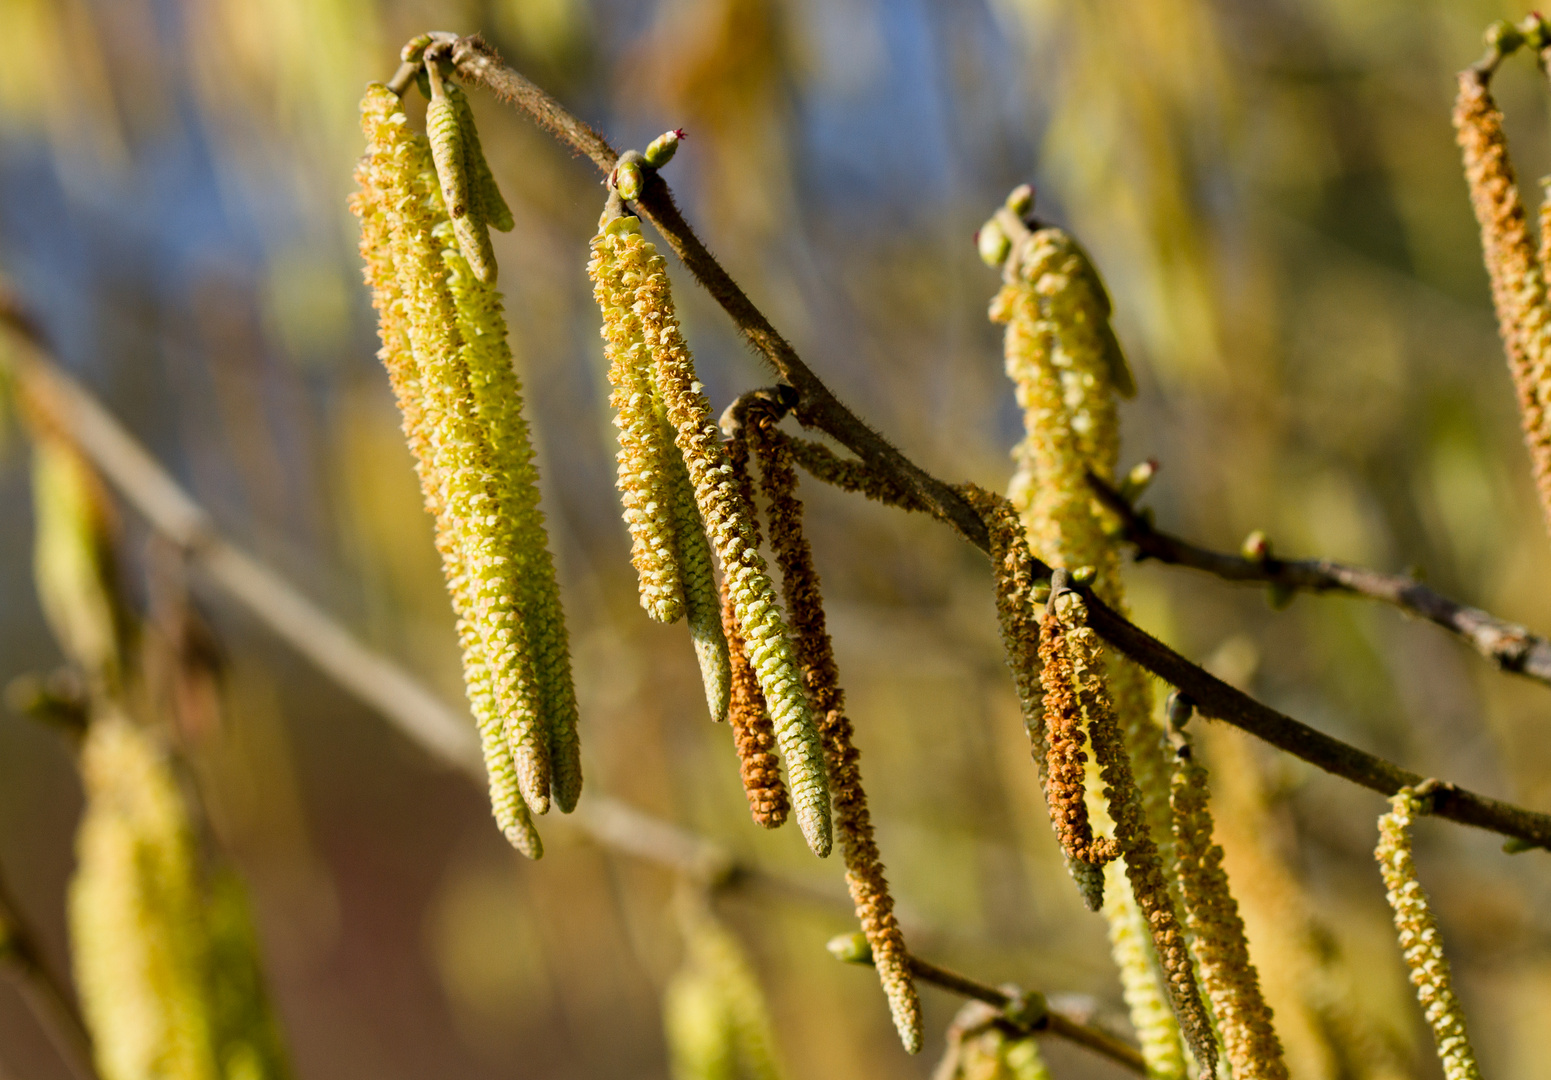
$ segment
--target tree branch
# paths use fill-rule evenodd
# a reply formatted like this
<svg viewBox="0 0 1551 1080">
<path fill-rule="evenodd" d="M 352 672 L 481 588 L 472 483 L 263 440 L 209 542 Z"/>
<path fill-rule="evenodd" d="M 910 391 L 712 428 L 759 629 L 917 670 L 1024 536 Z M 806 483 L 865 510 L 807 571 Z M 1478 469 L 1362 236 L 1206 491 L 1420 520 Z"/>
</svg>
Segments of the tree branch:
<svg viewBox="0 0 1551 1080">
<path fill-rule="evenodd" d="M 794 414 L 803 425 L 829 433 L 871 467 L 921 499 L 927 508 L 986 554 L 990 551 L 987 527 L 955 489 L 914 464 L 842 404 L 803 361 L 704 246 L 679 212 L 668 186 L 654 170 L 648 168 L 637 210 L 652 222 L 698 280 L 725 309 L 737 327 L 798 393 Z M 1388 796 L 1423 778 L 1324 734 L 1261 703 L 1215 677 L 1126 620 L 1085 587 L 1078 587 L 1091 611 L 1090 626 L 1126 656 L 1196 700 L 1203 715 L 1234 725 L 1320 768 Z M 495 51 L 478 37 L 459 38 L 450 49 L 453 62 L 464 79 L 485 86 L 531 116 L 575 152 L 586 154 L 607 174 L 619 156 L 592 129 L 570 115 L 558 102 L 501 62 Z M 1451 786 L 1440 796 L 1437 816 L 1499 832 L 1531 846 L 1551 849 L 1551 817 Z M 1035 559 L 1035 571 L 1047 575 L 1051 568 Z"/>
<path fill-rule="evenodd" d="M 1150 560 L 1202 570 L 1228 581 L 1265 584 L 1312 593 L 1337 592 L 1382 601 L 1433 623 L 1455 634 L 1498 668 L 1551 685 L 1551 641 L 1481 609 L 1456 602 L 1409 576 L 1381 572 L 1324 559 L 1290 560 L 1270 556 L 1260 559 L 1213 551 L 1158 529 L 1147 516 L 1139 512 L 1114 488 L 1090 472 L 1088 479 L 1103 504 L 1120 520 L 1124 538 L 1136 548 L 1136 561 Z"/>
</svg>

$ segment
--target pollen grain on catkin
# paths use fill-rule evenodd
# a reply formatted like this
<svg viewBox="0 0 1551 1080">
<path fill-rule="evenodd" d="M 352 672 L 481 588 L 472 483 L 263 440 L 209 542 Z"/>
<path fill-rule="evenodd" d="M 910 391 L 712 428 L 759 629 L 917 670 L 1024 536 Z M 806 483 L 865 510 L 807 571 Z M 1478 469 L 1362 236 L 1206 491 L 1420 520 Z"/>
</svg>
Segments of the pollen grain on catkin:
<svg viewBox="0 0 1551 1080">
<path fill-rule="evenodd" d="M 797 495 L 797 477 L 789 445 L 777 435 L 775 418 L 767 410 L 751 407 L 744 427 L 759 459 L 762 490 L 768 502 L 769 533 L 782 578 L 782 589 L 807 692 L 817 718 L 827 763 L 833 809 L 852 900 L 871 949 L 876 970 L 888 1000 L 896 1031 L 908 1053 L 919 1053 L 924 1040 L 921 1008 L 911 974 L 908 951 L 894 910 L 863 787 L 853 727 L 847 714 L 822 599 L 821 585 L 802 524 L 803 506 Z"/>
<path fill-rule="evenodd" d="M 633 281 L 634 309 L 654 363 L 656 386 L 693 486 L 699 515 L 720 563 L 740 631 L 758 679 L 787 768 L 796 820 L 811 850 L 825 858 L 832 844 L 829 792 L 823 750 L 773 584 L 752 536 L 752 511 L 733 476 L 727 453 L 678 325 L 663 258 L 636 230 L 600 233 L 598 249 L 604 258 L 618 261 L 622 281 Z"/>
<path fill-rule="evenodd" d="M 1391 907 L 1401 950 L 1436 1045 L 1445 1080 L 1479 1080 L 1480 1073 L 1469 1038 L 1462 1007 L 1453 989 L 1450 966 L 1442 948 L 1441 936 L 1414 864 L 1410 827 L 1415 817 L 1426 811 L 1427 790 L 1405 788 L 1390 798 L 1391 811 L 1379 818 L 1379 842 L 1375 851 Z"/>
</svg>

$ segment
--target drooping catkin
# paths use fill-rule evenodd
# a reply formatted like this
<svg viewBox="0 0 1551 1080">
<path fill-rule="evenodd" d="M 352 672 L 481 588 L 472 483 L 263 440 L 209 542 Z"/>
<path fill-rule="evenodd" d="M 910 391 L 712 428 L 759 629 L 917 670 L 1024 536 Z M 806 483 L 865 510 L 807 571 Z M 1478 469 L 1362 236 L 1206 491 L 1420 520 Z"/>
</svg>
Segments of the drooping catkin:
<svg viewBox="0 0 1551 1080">
<path fill-rule="evenodd" d="M 730 695 L 728 717 L 740 763 L 740 774 L 754 821 L 767 829 L 778 827 L 786 821 L 790 806 L 788 793 L 780 774 L 774 731 L 757 678 L 742 637 L 725 576 L 720 586 L 722 624 L 730 660 Z M 727 443 L 730 469 L 747 505 L 752 505 L 752 487 L 747 468 L 749 452 L 746 440 L 736 437 Z M 751 522 L 752 542 L 758 546 L 757 522 Z"/>
<path fill-rule="evenodd" d="M 446 92 L 439 63 L 433 62 L 426 67 L 432 93 L 426 112 L 426 129 L 445 210 L 452 224 L 458 245 L 474 274 L 481 283 L 493 284 L 497 276 L 497 266 L 483 213 L 483 197 L 473 185 L 470 149 L 465 132 L 472 130 L 471 114 L 466 107 L 461 110 Z"/>
<path fill-rule="evenodd" d="M 683 965 L 667 986 L 664 997 L 664 1020 L 673 1080 L 778 1080 L 782 1073 L 776 1054 L 774 1036 L 761 991 L 734 936 L 703 906 L 681 903 L 681 923 L 686 947 Z"/>
<path fill-rule="evenodd" d="M 513 216 L 499 189 L 484 153 L 467 96 L 462 89 L 454 85 L 445 86 L 445 93 L 457 112 L 464 149 L 472 212 L 487 226 L 502 232 L 509 232 L 514 226 Z"/>
<path fill-rule="evenodd" d="M 416 455 L 428 508 L 435 515 L 437 546 L 460 625 L 467 683 L 491 779 L 493 808 L 506 835 L 524 852 L 536 856 L 537 839 L 525 814 L 511 800 L 510 768 L 526 805 L 543 813 L 549 805 L 551 733 L 523 610 L 518 569 L 533 560 L 522 553 L 535 537 L 502 512 L 502 487 L 490 434 L 480 422 L 456 307 L 447 282 L 448 271 L 432 231 L 445 216 L 438 191 L 423 179 L 433 174 L 427 140 L 409 131 L 399 99 L 383 85 L 373 84 L 361 104 L 368 151 L 357 171 L 363 190 L 353 205 L 362 218 L 368 277 L 381 318 L 382 355 L 402 411 L 410 447 Z M 509 751 L 503 756 L 491 744 L 503 730 Z"/>
<path fill-rule="evenodd" d="M 1462 1009 L 1453 989 L 1449 963 L 1443 952 L 1440 933 L 1415 869 L 1409 828 L 1415 815 L 1427 812 L 1426 792 L 1405 787 L 1390 799 L 1391 811 L 1379 818 L 1379 841 L 1375 853 L 1386 887 L 1402 952 L 1433 1037 L 1446 1080 L 1479 1080 L 1480 1074 L 1470 1042 Z"/>
<path fill-rule="evenodd" d="M 818 721 L 827 762 L 836 829 L 839 834 L 849 891 L 869 945 L 900 1038 L 908 1053 L 919 1053 L 923 1039 L 921 1008 L 910 972 L 908 952 L 895 913 L 870 818 L 851 722 L 847 715 L 822 600 L 821 585 L 802 525 L 803 506 L 796 493 L 797 479 L 789 446 L 775 435 L 775 421 L 766 410 L 749 409 L 747 435 L 760 461 L 761 488 L 767 499 L 770 538 L 782 576 L 782 588 L 807 691 Z"/>
<path fill-rule="evenodd" d="M 914 493 L 902 487 L 892 479 L 862 461 L 841 457 L 821 443 L 777 432 L 789 445 L 794 460 L 802 469 L 823 482 L 849 492 L 858 493 L 869 499 L 906 510 L 927 511 L 926 504 Z"/>
<path fill-rule="evenodd" d="M 674 452 L 667 455 L 668 493 L 673 513 L 674 535 L 683 586 L 686 619 L 700 670 L 709 713 L 713 721 L 720 722 L 728 717 L 732 687 L 731 657 L 722 619 L 722 594 L 715 578 L 712 555 L 696 503 L 694 489 L 682 459 Z M 670 431 L 665 415 L 659 406 L 659 419 L 665 433 Z"/>
<path fill-rule="evenodd" d="M 1501 337 L 1518 400 L 1524 437 L 1530 456 L 1544 516 L 1551 528 L 1551 374 L 1551 306 L 1547 297 L 1544 265 L 1536 256 L 1502 125 L 1502 115 L 1489 91 L 1487 74 L 1468 68 L 1459 74 L 1459 90 L 1453 116 L 1474 211 L 1477 219 Z"/>
<path fill-rule="evenodd" d="M 1100 639 L 1086 624 L 1086 608 L 1078 595 L 1064 592 L 1056 603 L 1064 640 L 1073 668 L 1076 691 L 1105 786 L 1104 791 L 1132 893 L 1148 924 L 1174 1012 L 1192 1052 L 1205 1075 L 1215 1072 L 1217 1056 L 1215 1038 L 1197 987 L 1193 965 L 1132 770 L 1124 741 L 1108 694 Z"/>
<path fill-rule="evenodd" d="M 1189 743 L 1181 740 L 1177 747 L 1171 795 L 1179 888 L 1202 980 L 1222 1037 L 1224 1051 L 1236 1080 L 1286 1080 L 1289 1075 L 1280 1041 L 1272 1024 L 1272 1013 L 1261 993 L 1258 972 L 1249 955 L 1243 920 L 1222 865 L 1223 848 L 1213 843 L 1213 820 L 1208 804 L 1209 792 L 1207 770 L 1196 758 Z"/>
<path fill-rule="evenodd" d="M 205 921 L 208 931 L 208 989 L 216 1054 L 226 1080 L 286 1080 L 293 1075 L 279 1022 L 268 993 L 254 921 L 245 886 L 235 871 L 224 869 L 212 874 L 206 890 Z"/>
<path fill-rule="evenodd" d="M 1113 838 L 1095 839 L 1089 818 L 1085 795 L 1084 714 L 1077 690 L 1077 677 L 1059 619 L 1048 609 L 1040 631 L 1039 649 L 1047 745 L 1047 769 L 1046 792 L 1052 820 L 1067 858 L 1100 867 L 1119 855 Z"/>
<path fill-rule="evenodd" d="M 92 720 L 80 757 L 87 805 L 76 837 L 77 868 L 69 889 L 68 912 L 74 972 L 102 1080 L 216 1080 L 224 1074 L 215 1058 L 213 1031 L 206 991 L 206 948 L 193 835 L 175 778 L 150 735 L 117 712 L 105 712 Z"/>
<path fill-rule="evenodd" d="M 582 786 L 577 708 L 566 627 L 555 567 L 539 502 L 538 480 L 530 431 L 523 414 L 522 386 L 514 368 L 499 292 L 473 275 L 459 248 L 444 248 L 442 254 L 457 315 L 476 413 L 490 440 L 498 485 L 500 513 L 511 522 L 517 541 L 510 555 L 518 579 L 522 621 L 527 631 L 549 735 L 552 797 L 563 813 L 573 810 Z"/>
<path fill-rule="evenodd" d="M 695 491 L 697 507 L 724 574 L 740 630 L 758 678 L 787 768 L 797 821 L 811 849 L 824 858 L 832 844 L 828 787 L 822 747 L 770 576 L 753 540 L 750 509 L 735 483 L 719 431 L 695 373 L 693 361 L 678 327 L 664 260 L 638 232 L 604 233 L 601 248 L 622 265 L 622 281 L 634 275 L 635 310 L 654 361 L 656 384 Z"/>
<path fill-rule="evenodd" d="M 1027 735 L 1043 791 L 1050 791 L 1049 748 L 1045 724 L 1040 645 L 1041 624 L 1035 613 L 1033 594 L 1035 584 L 1032 560 L 1022 525 L 1011 502 L 970 484 L 961 489 L 966 498 L 988 524 L 998 615 L 1006 662 L 1012 674 Z M 1063 844 L 1067 866 L 1089 911 L 1098 911 L 1104 902 L 1104 876 L 1100 867 L 1073 857 Z"/>
<path fill-rule="evenodd" d="M 624 269 L 607 237 L 639 229 L 639 220 L 628 215 L 603 223 L 592 243 L 592 255 L 588 269 L 603 319 L 602 333 L 609 362 L 610 401 L 619 433 L 617 483 L 632 544 L 631 559 L 637 571 L 642 606 L 654 620 L 673 624 L 685 614 L 685 595 L 676 537 L 676 506 L 669 472 L 671 455 L 676 454 L 670 433 L 658 416 L 651 355 L 642 336 L 640 322 L 633 310 L 635 281 L 624 281 Z"/>
</svg>

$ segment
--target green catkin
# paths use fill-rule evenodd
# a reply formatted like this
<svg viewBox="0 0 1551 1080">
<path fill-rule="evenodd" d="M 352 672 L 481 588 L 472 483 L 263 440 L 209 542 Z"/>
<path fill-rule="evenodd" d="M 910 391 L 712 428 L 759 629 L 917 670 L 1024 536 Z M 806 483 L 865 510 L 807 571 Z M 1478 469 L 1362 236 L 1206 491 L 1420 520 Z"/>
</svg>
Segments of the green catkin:
<svg viewBox="0 0 1551 1080">
<path fill-rule="evenodd" d="M 524 619 L 516 573 L 523 539 L 515 523 L 499 513 L 502 489 L 489 436 L 480 423 L 446 269 L 431 231 L 444 216 L 437 193 L 422 182 L 431 164 L 427 141 L 409 131 L 398 98 L 380 83 L 369 87 L 361 108 L 369 152 L 360 174 L 368 186 L 357 206 L 380 209 L 388 240 L 389 260 L 368 258 L 369 277 L 384 260 L 392 266 L 394 291 L 378 284 L 385 356 L 408 341 L 409 357 L 395 353 L 388 367 L 402 405 L 408 395 L 415 409 L 404 412 L 412 449 L 421 456 L 423 486 L 429 482 L 427 504 L 437 518 L 437 544 L 466 642 L 477 637 L 478 656 L 465 649 L 465 672 L 492 779 L 493 806 L 505 833 L 521 848 L 534 839 L 521 814 L 510 812 L 504 767 L 488 747 L 494 724 L 504 728 L 519 791 L 529 808 L 541 813 L 548 810 L 550 791 L 549 724 L 541 714 L 542 696 Z M 489 707 L 480 699 L 488 687 Z"/>
<path fill-rule="evenodd" d="M 675 452 L 666 455 L 667 493 L 673 514 L 674 532 L 682 581 L 687 621 L 700 670 L 709 713 L 714 722 L 727 720 L 730 704 L 732 674 L 729 647 L 722 625 L 721 593 L 715 578 L 711 551 L 695 500 L 695 491 L 682 459 Z M 671 429 L 659 402 L 659 419 L 664 434 L 671 440 Z"/>
<path fill-rule="evenodd" d="M 286 1080 L 293 1075 L 278 1021 L 267 992 L 254 922 L 245 887 L 236 873 L 226 869 L 213 875 L 208 885 L 205 919 L 209 934 L 209 994 L 216 1051 L 224 1080 Z"/>
<path fill-rule="evenodd" d="M 458 248 L 443 249 L 477 413 L 491 441 L 500 488 L 501 513 L 514 524 L 518 542 L 513 554 L 522 595 L 521 608 L 535 662 L 544 715 L 548 719 L 552 798 L 563 813 L 573 810 L 582 786 L 577 708 L 567 634 L 555 568 L 539 503 L 539 488 L 530 431 L 523 414 L 522 386 L 514 368 L 499 292 L 476 278 Z"/>
<path fill-rule="evenodd" d="M 1426 792 L 1405 787 L 1390 799 L 1391 811 L 1379 818 L 1379 841 L 1374 855 L 1380 866 L 1402 952 L 1434 1040 L 1446 1080 L 1479 1080 L 1480 1074 L 1469 1039 L 1462 1008 L 1453 990 L 1450 967 L 1442 948 L 1441 935 L 1416 871 L 1409 828 L 1415 816 L 1426 812 Z"/>
<path fill-rule="evenodd" d="M 514 220 L 509 207 L 501 193 L 483 151 L 467 95 L 458 86 L 445 86 L 445 92 L 457 112 L 464 149 L 472 211 L 484 225 L 502 232 L 510 232 L 514 226 Z"/>
<path fill-rule="evenodd" d="M 1013 249 L 1003 273 L 1007 281 L 991 304 L 990 318 L 1005 325 L 1005 365 L 1024 415 L 1026 436 L 1013 453 L 1018 464 L 1007 494 L 1022 516 L 1030 546 L 1045 563 L 1065 568 L 1094 567 L 1096 592 L 1108 605 L 1124 611 L 1118 547 L 1108 535 L 1085 476 L 1088 470 L 1105 479 L 1113 477 L 1118 457 L 1118 422 L 1114 398 L 1131 391 L 1131 377 L 1108 325 L 1109 301 L 1087 255 L 1061 230 L 1043 229 L 1024 238 Z M 1153 1075 L 1184 1077 L 1184 1056 L 1159 971 L 1147 952 L 1144 921 L 1124 877 L 1113 864 L 1105 874 L 1107 898 L 1103 907 L 1128 1006 Z M 1152 691 L 1146 673 L 1122 658 L 1112 657 L 1109 675 L 1112 698 L 1164 871 L 1172 881 L 1172 841 L 1168 800 L 1169 771 L 1159 728 L 1152 716 Z M 1094 822 L 1105 819 L 1095 768 L 1090 764 L 1086 783 Z"/>
<path fill-rule="evenodd" d="M 673 1080 L 778 1080 L 783 1075 L 776 1056 L 774 1037 L 762 993 L 738 944 L 729 931 L 707 911 L 699 908 L 681 913 L 685 943 L 684 964 L 667 987 L 664 998 L 664 1020 Z"/>
<path fill-rule="evenodd" d="M 495 284 L 497 269 L 486 223 L 476 202 L 470 174 L 469 151 L 465 137 L 466 109 L 461 111 L 447 94 L 437 64 L 428 65 L 432 95 L 426 111 L 426 130 L 446 215 L 450 218 L 458 245 L 476 277 L 485 284 Z"/>
<path fill-rule="evenodd" d="M 76 982 L 93 1045 L 95 1062 L 103 1080 L 216 1080 L 220 1076 L 206 994 L 202 903 L 199 896 L 194 839 L 174 776 L 149 735 L 120 714 L 108 713 L 93 719 L 80 755 L 87 804 L 77 836 L 77 867 L 68 895 L 69 925 Z"/>
<path fill-rule="evenodd" d="M 976 1000 L 962 1007 L 947 1031 L 945 1053 L 933 1074 L 933 1080 L 1051 1080 L 1034 1036 L 1019 1032 L 1008 1024 L 1000 1011 Z"/>
<path fill-rule="evenodd" d="M 1272 1013 L 1262 994 L 1257 969 L 1250 959 L 1243 921 L 1222 866 L 1224 850 L 1214 843 L 1207 770 L 1195 757 L 1192 746 L 1179 735 L 1171 794 L 1179 887 L 1201 977 L 1222 1037 L 1224 1052 L 1236 1080 L 1287 1080 L 1288 1074 L 1281 1043 L 1272 1024 Z"/>
<path fill-rule="evenodd" d="M 602 334 L 609 362 L 610 401 L 618 430 L 617 483 L 632 544 L 631 559 L 637 571 L 641 604 L 651 618 L 664 623 L 677 622 L 685 612 L 684 581 L 676 533 L 679 514 L 672 479 L 670 459 L 678 455 L 672 444 L 672 432 L 659 414 L 651 356 L 642 337 L 640 323 L 633 310 L 633 298 L 619 262 L 609 257 L 606 236 L 640 229 L 638 219 L 626 215 L 600 225 L 600 234 L 593 240 L 589 274 L 594 282 L 594 294 L 603 316 Z"/>
<path fill-rule="evenodd" d="M 734 479 L 726 450 L 678 326 L 663 258 L 637 231 L 603 232 L 598 249 L 604 259 L 617 261 L 622 281 L 634 281 L 634 310 L 654 360 L 656 384 L 695 492 L 697 507 L 717 557 L 787 766 L 798 825 L 811 849 L 824 858 L 832 847 L 829 794 L 822 746 L 770 576 L 753 540 L 751 511 Z"/>
</svg>

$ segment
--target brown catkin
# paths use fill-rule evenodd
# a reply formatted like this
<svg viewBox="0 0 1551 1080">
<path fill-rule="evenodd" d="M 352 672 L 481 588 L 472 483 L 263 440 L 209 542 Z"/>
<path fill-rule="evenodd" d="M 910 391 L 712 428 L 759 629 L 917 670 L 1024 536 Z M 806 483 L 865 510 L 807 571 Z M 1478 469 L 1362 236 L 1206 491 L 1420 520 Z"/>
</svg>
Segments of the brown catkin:
<svg viewBox="0 0 1551 1080">
<path fill-rule="evenodd" d="M 1192 960 L 1163 870 L 1107 687 L 1100 638 L 1086 624 L 1086 609 L 1077 594 L 1065 593 L 1056 606 L 1065 628 L 1063 634 L 1075 672 L 1075 684 L 1105 788 L 1104 792 L 1134 896 L 1148 924 L 1176 1018 L 1204 1076 L 1214 1074 L 1218 1052 L 1207 1013 L 1198 990 Z"/>
<path fill-rule="evenodd" d="M 765 828 L 777 828 L 787 820 L 791 803 L 780 772 L 773 726 L 738 624 L 725 577 L 720 588 L 722 625 L 730 657 L 730 697 L 728 715 L 740 764 L 740 774 L 754 821 Z M 727 443 L 729 463 L 741 496 L 752 507 L 751 484 L 747 468 L 749 450 L 745 440 L 737 437 Z M 754 543 L 758 545 L 757 524 L 750 516 Z"/>
<path fill-rule="evenodd" d="M 750 409 L 748 434 L 761 463 L 761 486 L 769 504 L 769 532 L 782 576 L 783 593 L 794 636 L 795 650 L 818 722 L 827 762 L 832 804 L 846 868 L 847 883 L 901 1040 L 908 1053 L 919 1053 L 923 1040 L 921 1008 L 910 973 L 908 952 L 895 913 L 873 831 L 850 721 L 844 710 L 844 699 L 823 606 L 820 582 L 802 526 L 803 506 L 796 493 L 797 478 L 788 444 L 775 436 L 773 416 Z"/>
<path fill-rule="evenodd" d="M 777 432 L 774 436 L 786 441 L 796 465 L 820 481 L 878 502 L 910 511 L 927 511 L 928 507 L 917 495 L 863 461 L 841 457 L 821 443 Z"/>
<path fill-rule="evenodd" d="M 355 173 L 361 189 L 350 202 L 362 225 L 361 250 L 378 317 L 382 345 L 379 354 L 398 404 L 426 506 L 437 523 L 435 537 L 457 617 L 466 688 L 479 732 L 489 781 L 492 809 L 499 827 L 511 843 L 531 859 L 542 855 L 542 845 L 519 789 L 516 770 L 480 633 L 474 625 L 474 597 L 455 532 L 449 523 L 430 425 L 423 406 L 423 390 L 411 339 L 411 303 L 395 265 L 393 232 L 388 207 L 414 201 L 418 196 L 408 178 L 424 171 L 430 157 L 427 145 L 405 128 L 399 99 L 381 85 L 370 86 L 362 104 L 363 126 L 368 138 L 368 151 Z"/>
<path fill-rule="evenodd" d="M 1272 1013 L 1261 992 L 1258 972 L 1249 955 L 1243 920 L 1222 866 L 1224 850 L 1213 842 L 1213 820 L 1208 804 L 1208 771 L 1195 757 L 1189 744 L 1182 741 L 1177 750 L 1171 795 L 1179 886 L 1203 984 L 1211 1003 L 1234 1080 L 1287 1080 L 1288 1072 L 1281 1044 L 1272 1023 Z"/>
<path fill-rule="evenodd" d="M 1047 762 L 1046 794 L 1052 821 L 1067 858 L 1101 867 L 1118 855 L 1113 840 L 1094 838 L 1086 803 L 1084 777 L 1087 757 L 1084 752 L 1083 713 L 1076 691 L 1076 674 L 1067 651 L 1061 623 L 1048 608 L 1040 630 L 1039 651 L 1046 726 Z"/>
<path fill-rule="evenodd" d="M 1414 817 L 1426 811 L 1426 791 L 1404 788 L 1390 799 L 1391 811 L 1379 819 L 1380 838 L 1374 855 L 1380 866 L 1403 955 L 1432 1034 L 1446 1080 L 1480 1080 L 1480 1074 L 1469 1039 L 1462 1008 L 1452 988 L 1450 966 L 1442 948 L 1441 935 L 1415 868 L 1409 829 Z"/>
<path fill-rule="evenodd" d="M 1486 75 L 1473 69 L 1461 72 L 1453 120 L 1463 154 L 1465 173 L 1481 235 L 1484 260 L 1489 276 L 1498 323 L 1518 401 L 1524 435 L 1544 515 L 1551 528 L 1551 358 L 1551 307 L 1548 303 L 1543 265 L 1538 261 L 1509 153 L 1500 110 L 1489 92 Z"/>
</svg>

